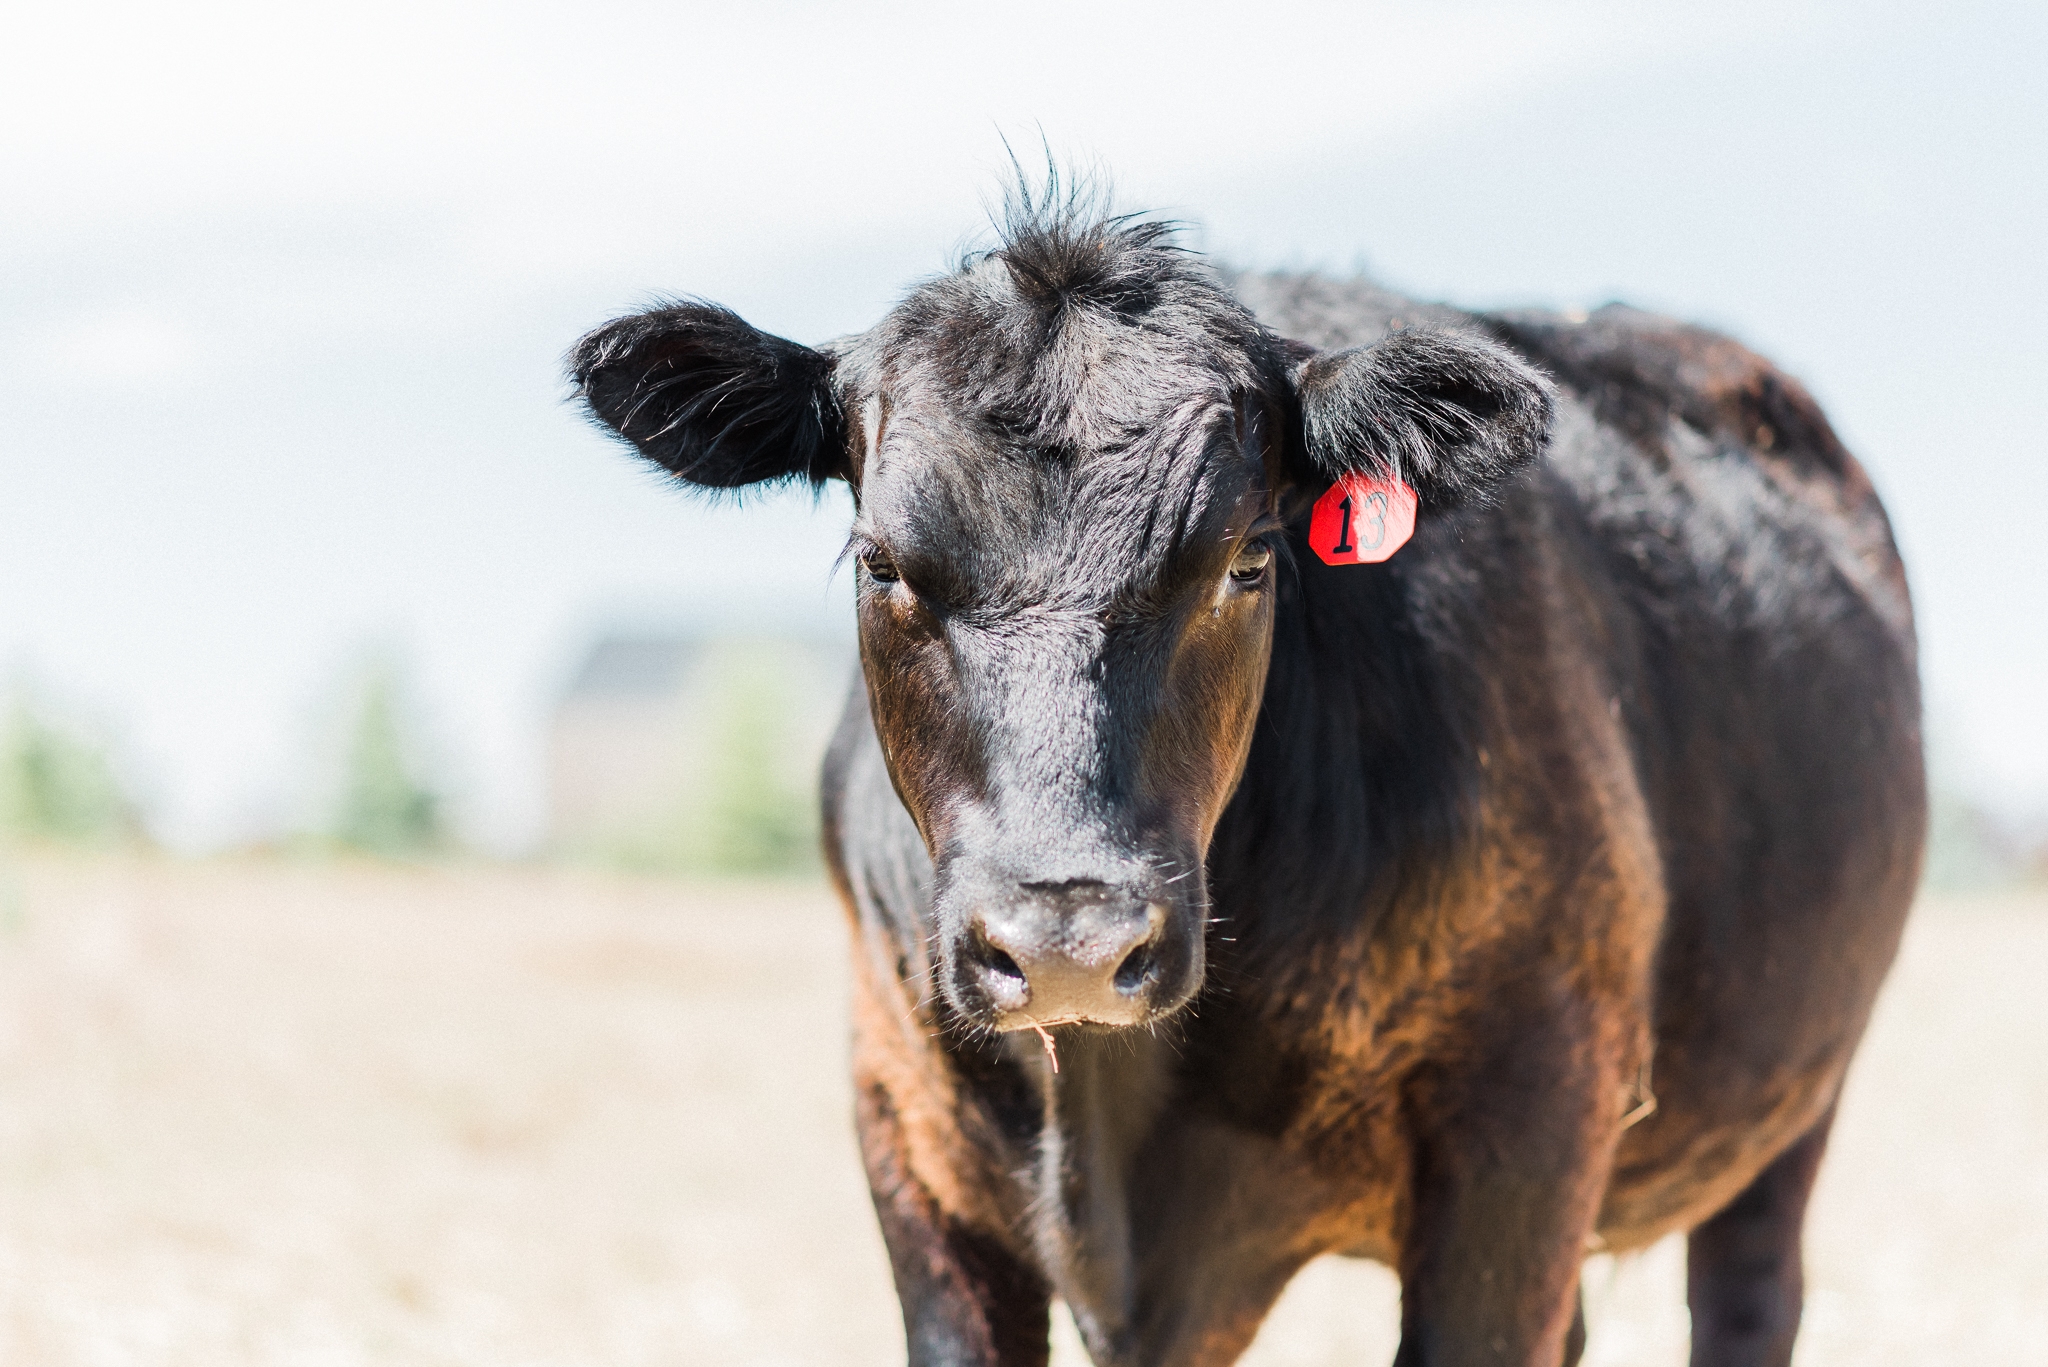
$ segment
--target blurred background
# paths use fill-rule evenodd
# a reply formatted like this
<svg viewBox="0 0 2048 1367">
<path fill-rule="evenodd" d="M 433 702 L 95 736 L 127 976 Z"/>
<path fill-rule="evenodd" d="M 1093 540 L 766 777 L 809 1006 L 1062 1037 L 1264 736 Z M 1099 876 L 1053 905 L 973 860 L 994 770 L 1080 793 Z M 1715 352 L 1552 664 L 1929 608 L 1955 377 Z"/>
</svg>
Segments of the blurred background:
<svg viewBox="0 0 2048 1367">
<path fill-rule="evenodd" d="M 811 772 L 852 667 L 842 492 L 694 502 L 640 468 L 568 405 L 559 358 L 581 331 L 664 293 L 702 294 L 804 342 L 857 330 L 985 235 L 1012 143 L 1106 170 L 1127 206 L 1183 219 L 1187 242 L 1234 266 L 1368 273 L 1392 287 L 1472 306 L 1636 304 L 1727 329 L 1806 381 L 1887 497 L 1918 599 L 1938 807 L 1928 885 L 1938 906 L 1913 1020 L 1882 1113 L 1917 1116 L 1859 1170 L 1880 1207 L 1965 1135 L 2040 1167 L 2048 1083 L 2023 1047 L 2048 1025 L 2014 975 L 2048 964 L 2040 886 L 2048 876 L 2048 444 L 2038 414 L 2048 367 L 2048 10 L 2025 3 L 1452 3 L 943 6 L 364 3 L 293 7 L 84 3 L 10 11 L 0 57 L 0 683 L 0 1269 L 0 1360 L 515 1361 L 721 1361 L 822 1361 L 817 1345 L 847 1334 L 849 1361 L 887 1361 L 894 1316 L 842 1131 L 836 923 L 818 888 Z M 1970 1323 L 2010 1362 L 2048 1342 L 2048 1235 L 1905 1326 L 1923 1271 L 1959 1264 L 1940 1241 L 1841 1271 L 1839 1321 L 1888 1344 Z M 1671 1285 L 1636 1295 L 1622 1271 L 1604 1360 L 1652 1360 L 1683 1332 Z M 2048 1210 L 2037 1176 L 2023 1195 L 1941 1186 L 1949 1229 Z M 1927 1039 L 2014 1052 L 1937 1115 L 1925 1100 L 1953 1079 Z M 488 1251 L 553 1239 L 584 1260 L 505 1267 Z M 1868 1248 L 1883 1222 L 1843 1195 L 1837 1246 Z M 740 1275 L 720 1261 L 740 1246 L 818 1277 Z M 362 1213 L 401 1173 L 424 1174 L 405 1212 Z M 777 1154 L 818 1177 L 790 1195 L 761 1167 Z M 1260 1348 L 1312 1363 L 1336 1328 Z M 825 1207 L 848 1242 L 798 1247 Z M 803 1147 L 760 1147 L 778 1105 Z M 319 1300 L 345 1266 L 362 1299 Z"/>
<path fill-rule="evenodd" d="M 798 494 L 711 507 L 667 491 L 566 405 L 559 357 L 580 332 L 663 291 L 717 298 L 767 329 L 812 342 L 865 327 L 908 285 L 980 238 L 1006 169 L 1000 135 L 1108 169 L 1127 205 L 1185 218 L 1193 244 L 1241 266 L 1365 270 L 1400 289 L 1474 305 L 1633 303 L 1725 327 L 1805 379 L 1874 474 L 1892 509 L 1920 600 L 1925 668 L 1945 789 L 2012 842 L 2037 845 L 2048 816 L 2047 458 L 2037 409 L 2048 364 L 2046 17 L 2037 5 L 1636 4 L 918 7 L 404 4 L 325 9 L 223 4 L 42 6 L 10 18 L 0 83 L 0 660 L 17 714 L 98 748 L 150 837 L 181 851 L 234 848 L 332 824 L 333 750 L 367 677 L 382 679 L 451 839 L 500 854 L 545 847 L 553 711 L 601 640 L 766 635 L 816 645 L 847 642 L 846 582 L 831 575 L 848 510 Z"/>
</svg>

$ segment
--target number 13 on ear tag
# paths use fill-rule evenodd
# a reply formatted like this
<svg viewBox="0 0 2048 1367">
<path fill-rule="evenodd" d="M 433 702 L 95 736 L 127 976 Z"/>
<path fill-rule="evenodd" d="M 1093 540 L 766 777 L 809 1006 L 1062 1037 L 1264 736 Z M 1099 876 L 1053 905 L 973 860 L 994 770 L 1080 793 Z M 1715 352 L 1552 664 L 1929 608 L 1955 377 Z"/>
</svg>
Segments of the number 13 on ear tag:
<svg viewBox="0 0 2048 1367">
<path fill-rule="evenodd" d="M 1337 481 L 1314 505 L 1309 532 L 1310 545 L 1327 565 L 1377 564 L 1391 558 L 1413 535 L 1418 503 L 1416 492 L 1399 478 L 1380 478 L 1355 473 Z"/>
</svg>

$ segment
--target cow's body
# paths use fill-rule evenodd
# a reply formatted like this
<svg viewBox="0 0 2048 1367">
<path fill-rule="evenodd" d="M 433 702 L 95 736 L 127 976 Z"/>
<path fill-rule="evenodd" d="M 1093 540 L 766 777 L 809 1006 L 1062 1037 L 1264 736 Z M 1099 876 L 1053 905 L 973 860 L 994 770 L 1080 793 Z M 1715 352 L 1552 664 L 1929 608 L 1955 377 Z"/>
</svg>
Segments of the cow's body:
<svg viewBox="0 0 2048 1367">
<path fill-rule="evenodd" d="M 862 1145 L 917 1367 L 1044 1363 L 1050 1299 L 1067 1301 L 1100 1367 L 1222 1367 L 1303 1262 L 1333 1250 L 1385 1260 L 1403 1279 L 1401 1365 L 1554 1367 L 1584 1346 L 1575 1290 L 1583 1256 L 1687 1229 L 1696 1367 L 1787 1367 L 1800 1310 L 1799 1227 L 1842 1077 L 1895 946 L 1917 876 L 1924 810 L 1911 608 L 1885 517 L 1864 475 L 1799 387 L 1727 339 L 1617 308 L 1587 318 L 1464 315 L 1353 285 L 1277 276 L 1224 281 L 1170 244 L 1166 227 L 1023 194 L 999 246 L 920 286 L 869 331 L 815 350 L 763 334 L 719 307 L 686 301 L 614 321 L 583 339 L 571 370 L 594 415 L 685 482 L 718 489 L 792 478 L 848 483 L 864 678 L 826 765 L 826 849 L 854 922 L 855 1084 Z M 1306 543 L 1309 506 L 1376 489 L 1419 510 L 1414 541 L 1378 565 L 1326 564 Z"/>
<path fill-rule="evenodd" d="M 1382 567 L 1324 566 L 1291 527 L 1295 574 L 1283 577 L 1263 707 L 1247 769 L 1210 848 L 1209 977 L 1191 1011 L 1147 1033 L 1065 1039 L 1055 1076 L 1033 1034 L 978 1038 L 948 1031 L 926 948 L 932 864 L 893 787 L 862 691 L 851 702 L 826 772 L 827 849 L 855 922 L 855 1062 L 862 1141 L 911 1326 L 914 1358 L 1029 1362 L 1044 1353 L 1046 1296 L 1065 1297 L 1102 1363 L 1228 1363 L 1299 1265 L 1331 1250 L 1381 1259 L 1454 1304 L 1510 1295 L 1551 1316 L 1575 1258 L 1530 1285 L 1490 1289 L 1488 1264 L 1541 1255 L 1577 1220 L 1606 1248 L 1631 1249 L 1720 1213 L 1786 1151 L 1783 1203 L 1801 1204 L 1839 1084 L 1895 945 L 1916 881 L 1924 810 L 1911 611 L 1885 517 L 1865 477 L 1798 386 L 1728 340 L 1636 313 L 1468 318 L 1352 284 L 1253 276 L 1236 288 L 1274 332 L 1334 350 L 1413 324 L 1484 329 L 1554 374 L 1562 388 L 1548 459 L 1491 506 L 1430 523 Z M 1725 1286 L 1728 1341 L 1790 1336 L 1769 1314 L 1798 1274 L 1773 1262 L 1765 1286 Z M 1470 1361 L 1457 1316 L 1406 1327 L 1404 1362 Z M 1715 1285 L 1694 1287 L 1699 1334 L 1712 1336 Z M 1450 1214 L 1448 1242 L 1416 1237 Z"/>
</svg>

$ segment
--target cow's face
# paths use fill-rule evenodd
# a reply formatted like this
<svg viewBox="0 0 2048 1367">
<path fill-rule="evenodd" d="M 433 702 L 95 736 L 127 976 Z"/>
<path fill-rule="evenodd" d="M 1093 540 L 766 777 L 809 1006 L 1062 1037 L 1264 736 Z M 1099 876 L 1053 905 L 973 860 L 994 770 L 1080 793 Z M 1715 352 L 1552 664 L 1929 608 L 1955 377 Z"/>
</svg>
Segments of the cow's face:
<svg viewBox="0 0 2048 1367">
<path fill-rule="evenodd" d="M 929 939 L 943 996 L 963 1022 L 991 1029 L 1147 1023 L 1184 1005 L 1202 981 L 1208 841 L 1243 768 L 1265 681 L 1286 515 L 1346 469 L 1400 470 L 1436 512 L 1482 493 L 1536 450 L 1549 409 L 1539 380 L 1503 353 L 1475 339 L 1409 333 L 1369 351 L 1323 356 L 1273 340 L 1215 282 L 1148 227 L 1052 224 L 917 291 L 872 331 L 818 352 L 759 333 L 724 311 L 689 304 L 618 321 L 584 339 L 571 366 L 596 415 L 683 479 L 720 488 L 788 476 L 847 479 L 859 508 L 852 531 L 862 655 L 872 714 L 898 793 L 922 834 L 937 873 Z"/>
<path fill-rule="evenodd" d="M 962 346 L 986 357 L 1004 344 L 971 328 L 936 336 L 893 319 L 848 354 L 859 509 L 853 531 L 862 654 L 873 716 L 899 793 L 930 848 L 936 870 L 935 933 L 942 990 L 963 1017 L 1001 1029 L 1072 1022 L 1139 1024 L 1183 1005 L 1201 982 L 1206 901 L 1203 864 L 1210 836 L 1241 771 L 1264 684 L 1279 550 L 1274 437 L 1283 422 L 1245 354 L 1205 356 L 1153 341 L 1113 314 L 1074 310 L 1038 351 L 963 384 L 951 358 Z M 959 294 L 1007 285 L 968 274 Z M 948 300 L 948 318 L 979 313 Z"/>
</svg>

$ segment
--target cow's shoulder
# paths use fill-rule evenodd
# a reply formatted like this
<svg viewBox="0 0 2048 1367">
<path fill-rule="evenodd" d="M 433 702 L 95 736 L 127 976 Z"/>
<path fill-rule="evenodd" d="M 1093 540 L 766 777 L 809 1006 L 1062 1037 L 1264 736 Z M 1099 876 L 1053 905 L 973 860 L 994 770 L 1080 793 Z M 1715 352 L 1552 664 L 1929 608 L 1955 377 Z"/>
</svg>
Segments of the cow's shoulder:
<svg viewBox="0 0 2048 1367">
<path fill-rule="evenodd" d="M 1867 479 L 1805 387 L 1764 357 L 1722 332 L 1612 303 L 1589 314 L 1518 310 L 1477 316 L 1498 337 L 1545 368 L 1564 387 L 1589 405 L 1600 421 L 1619 429 L 1640 444 L 1663 445 L 1673 421 L 1681 422 L 1721 446 L 1736 446 L 1797 476 L 1867 489 Z"/>
<path fill-rule="evenodd" d="M 1722 539 L 1745 527 L 1759 574 L 1798 574 L 1800 563 L 1827 561 L 1877 610 L 1903 641 L 1911 635 L 1911 610 L 1890 523 L 1867 471 L 1848 450 L 1806 388 L 1766 358 L 1719 332 L 1613 303 L 1587 315 L 1522 311 L 1474 316 L 1497 337 L 1540 365 L 1606 429 L 1627 439 L 1621 443 L 1593 441 L 1561 465 L 1581 471 L 1634 453 L 1651 502 L 1662 500 L 1666 532 L 1693 525 L 1715 564 L 1727 565 Z M 1747 462 L 1762 477 L 1731 505 L 1725 471 L 1729 461 Z M 1799 530 L 1812 552 L 1794 552 L 1786 542 L 1757 534 L 1764 525 Z M 1604 479 L 1597 469 L 1581 493 L 1601 504 Z M 1685 485 L 1717 483 L 1721 495 L 1706 500 Z M 1628 513 L 1629 499 L 1606 513 Z"/>
</svg>

